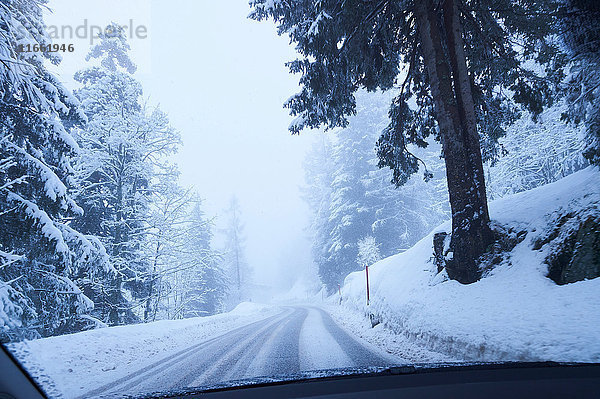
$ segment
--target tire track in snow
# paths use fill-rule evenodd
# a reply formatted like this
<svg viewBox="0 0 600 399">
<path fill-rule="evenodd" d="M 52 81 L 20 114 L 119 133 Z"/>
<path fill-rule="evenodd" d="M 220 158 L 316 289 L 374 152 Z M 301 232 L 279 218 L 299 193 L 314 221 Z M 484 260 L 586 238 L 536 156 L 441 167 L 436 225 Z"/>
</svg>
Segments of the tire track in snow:
<svg viewBox="0 0 600 399">
<path fill-rule="evenodd" d="M 323 322 L 322 316 L 318 310 L 314 308 L 310 308 L 308 315 L 302 326 L 300 333 L 300 369 L 304 371 L 351 367 L 355 364 L 338 343 L 336 337 L 327 330 Z"/>
<path fill-rule="evenodd" d="M 231 337 L 229 340 L 229 345 L 222 345 L 218 342 L 213 344 L 214 350 L 210 357 L 206 358 L 204 353 L 197 353 L 196 360 L 197 369 L 189 374 L 176 385 L 179 387 L 191 387 L 231 380 L 232 379 L 240 379 L 239 375 L 232 378 L 233 374 L 233 369 L 237 366 L 241 367 L 244 362 L 249 363 L 254 356 L 267 341 L 269 336 L 275 334 L 276 330 L 275 326 L 283 322 L 293 316 L 294 312 L 289 312 L 284 316 L 276 319 L 242 337 Z M 199 371 L 198 362 L 205 366 Z"/>
<path fill-rule="evenodd" d="M 164 367 L 152 371 L 151 375 L 142 377 L 127 386 L 124 391 L 132 393 L 149 392 L 160 390 L 170 390 L 192 386 L 197 378 L 211 371 L 216 364 L 224 362 L 225 358 L 229 358 L 228 353 L 238 351 L 241 346 L 254 339 L 254 337 L 287 317 L 290 311 L 288 310 L 280 314 L 264 320 L 259 321 L 222 335 L 211 340 L 204 345 L 200 345 L 187 352 L 185 356 L 174 360 Z M 212 383 L 221 381 L 217 378 L 213 380 L 206 380 Z"/>
<path fill-rule="evenodd" d="M 262 320 L 246 325 L 224 333 L 218 336 L 191 346 L 176 353 L 166 357 L 135 372 L 129 374 L 112 382 L 80 395 L 75 399 L 81 399 L 114 393 L 115 394 L 122 394 L 126 391 L 143 383 L 150 380 L 156 382 L 157 376 L 168 368 L 179 365 L 186 357 L 231 335 L 236 335 L 244 336 L 250 331 L 262 324 L 276 319 L 281 318 L 281 313 Z M 162 389 L 164 386 L 153 384 L 155 388 Z"/>
<path fill-rule="evenodd" d="M 265 376 L 275 376 L 285 374 L 295 374 L 300 372 L 300 332 L 308 314 L 307 308 L 296 308 L 296 312 L 283 324 L 277 327 L 277 331 L 272 334 L 269 340 L 265 341 L 260 351 L 254 359 L 244 374 L 241 374 L 246 378 L 251 378 L 258 375 Z"/>
<path fill-rule="evenodd" d="M 335 337 L 338 344 L 342 349 L 350 358 L 353 362 L 355 367 L 370 366 L 388 366 L 397 362 L 396 359 L 374 347 L 370 348 L 364 343 L 356 339 L 338 325 L 327 312 L 320 308 L 314 307 L 314 309 L 320 313 L 324 325 L 331 336 Z"/>
<path fill-rule="evenodd" d="M 303 371 L 338 368 L 389 365 L 396 362 L 384 353 L 363 343 L 338 326 L 332 318 L 323 310 L 317 307 L 296 306 L 284 308 L 283 312 L 238 328 L 203 342 L 191 346 L 162 360 L 104 386 L 84 394 L 79 398 L 100 396 L 113 397 L 128 394 L 132 395 L 194 387 L 246 378 L 271 377 L 296 374 Z"/>
</svg>

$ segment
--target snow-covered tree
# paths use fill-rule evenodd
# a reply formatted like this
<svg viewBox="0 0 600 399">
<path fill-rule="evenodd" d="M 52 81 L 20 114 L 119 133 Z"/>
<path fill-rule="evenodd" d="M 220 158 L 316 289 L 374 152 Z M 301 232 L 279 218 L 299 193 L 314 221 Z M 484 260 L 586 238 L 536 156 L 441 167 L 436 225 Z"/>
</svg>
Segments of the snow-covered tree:
<svg viewBox="0 0 600 399">
<path fill-rule="evenodd" d="M 144 314 L 144 320 L 151 321 L 164 318 L 173 319 L 209 315 L 221 311 L 227 288 L 226 278 L 220 268 L 221 255 L 212 249 L 211 244 L 213 226 L 212 221 L 206 218 L 201 207 L 202 202 L 191 189 L 183 189 L 178 185 L 176 173 L 165 175 L 159 175 L 153 190 L 153 197 L 150 203 L 151 215 L 147 241 L 148 247 L 147 251 L 152 267 L 149 279 L 149 285 Z"/>
<path fill-rule="evenodd" d="M 178 173 L 174 167 L 154 177 L 152 186 L 151 195 L 148 202 L 149 212 L 147 220 L 148 228 L 145 232 L 146 237 L 143 252 L 148 258 L 148 262 L 151 266 L 146 278 L 147 285 L 144 314 L 144 321 L 154 321 L 165 297 L 169 295 L 172 288 L 172 276 L 186 266 L 182 256 L 187 249 L 186 225 L 189 221 L 189 209 L 195 201 L 194 195 L 191 189 L 183 189 L 178 182 Z"/>
<path fill-rule="evenodd" d="M 230 283 L 228 303 L 230 307 L 235 305 L 244 299 L 245 290 L 251 281 L 251 269 L 247 262 L 245 254 L 245 237 L 240 204 L 236 196 L 232 196 L 229 205 L 225 212 L 225 227 L 224 231 L 225 239 L 225 246 L 223 252 L 223 269 L 227 275 L 227 279 Z"/>
<path fill-rule="evenodd" d="M 503 154 L 497 161 L 488 163 L 486 179 L 488 186 L 488 195 L 490 199 L 496 199 L 508 195 L 532 189 L 558 180 L 585 167 L 588 163 L 583 155 L 585 147 L 585 130 L 582 125 L 576 126 L 564 123 L 561 119 L 566 107 L 564 103 L 560 102 L 540 114 L 535 122 L 527 114 L 508 128 L 504 137 L 499 140 Z"/>
<path fill-rule="evenodd" d="M 374 143 L 381 130 L 389 121 L 386 110 L 389 97 L 385 94 L 360 92 L 357 97 L 357 115 L 349 119 L 349 127 L 331 133 L 327 138 L 321 138 L 309 153 L 305 162 L 306 184 L 304 197 L 313 213 L 311 228 L 313 235 L 313 256 L 322 280 L 331 290 L 336 288 L 350 272 L 357 270 L 356 260 L 358 252 L 357 242 L 365 236 L 373 236 L 379 244 L 383 256 L 389 256 L 409 247 L 449 216 L 443 165 L 436 150 L 414 149 L 427 165 L 431 182 L 427 183 L 417 176 L 409 180 L 404 186 L 397 189 L 390 184 L 391 174 L 389 170 L 377 168 L 377 153 Z"/>
<path fill-rule="evenodd" d="M 109 273 L 111 269 L 103 247 L 94 237 L 82 234 L 72 227 L 72 219 L 83 213 L 72 197 L 73 174 L 72 161 L 78 147 L 68 131 L 68 127 L 81 125 L 85 119 L 78 102 L 44 66 L 45 61 L 57 64 L 60 59 L 49 52 L 18 53 L 19 45 L 49 46 L 50 42 L 42 18 L 43 0 L 5 0 L 0 5 L 0 119 L 0 245 L 0 340 L 7 340 L 72 332 L 85 327 L 91 320 L 86 316 L 93 306 L 74 282 L 100 272 Z"/>
<path fill-rule="evenodd" d="M 312 236 L 312 256 L 318 270 L 321 281 L 332 289 L 339 282 L 338 277 L 345 272 L 339 270 L 335 260 L 330 255 L 331 243 L 330 234 L 334 227 L 334 222 L 329 217 L 332 195 L 333 178 L 335 167 L 333 160 L 333 145 L 329 137 L 323 136 L 313 144 L 304 161 L 305 179 L 307 183 L 303 190 L 303 197 L 312 212 L 312 217 L 310 227 L 310 232 Z"/>
<path fill-rule="evenodd" d="M 88 288 L 96 304 L 96 314 L 104 321 L 110 324 L 120 324 L 133 321 L 141 314 L 153 280 L 149 255 L 145 252 L 151 200 L 155 175 L 171 167 L 164 160 L 177 150 L 179 142 L 178 133 L 171 128 L 167 116 L 157 108 L 149 109 L 142 103 L 142 86 L 132 77 L 135 67 L 128 55 L 129 46 L 120 27 L 113 25 L 111 33 L 102 35 L 99 43 L 93 46 L 87 58 L 92 64 L 76 74 L 75 79 L 82 85 L 75 93 L 81 102 L 89 122 L 74 133 L 81 148 L 78 171 L 79 190 L 77 199 L 85 211 L 84 216 L 75 222 L 82 231 L 99 236 L 107 249 L 117 273 L 91 282 Z M 135 302 L 128 300 L 126 296 L 130 296 Z M 132 309 L 136 306 L 137 315 Z"/>
<path fill-rule="evenodd" d="M 201 203 L 197 202 L 190 211 L 189 222 L 186 228 L 186 243 L 185 258 L 188 262 L 183 270 L 183 276 L 186 282 L 184 291 L 182 293 L 182 317 L 206 316 L 218 313 L 224 310 L 225 302 L 229 287 L 229 282 L 225 272 L 222 267 L 222 255 L 211 248 L 213 223 L 205 217 L 201 207 Z"/>
<path fill-rule="evenodd" d="M 586 129 L 584 152 L 585 157 L 593 164 L 600 165 L 600 23 L 600 5 L 597 1 L 579 0 L 563 0 L 563 13 L 561 34 L 571 63 L 567 81 L 562 94 L 566 94 L 566 101 L 569 107 L 563 115 L 564 119 L 577 125 L 583 124 Z"/>
<path fill-rule="evenodd" d="M 365 237 L 358 241 L 358 250 L 357 263 L 362 267 L 371 265 L 375 263 L 381 259 L 379 248 L 376 241 L 374 237 L 369 235 Z"/>
</svg>

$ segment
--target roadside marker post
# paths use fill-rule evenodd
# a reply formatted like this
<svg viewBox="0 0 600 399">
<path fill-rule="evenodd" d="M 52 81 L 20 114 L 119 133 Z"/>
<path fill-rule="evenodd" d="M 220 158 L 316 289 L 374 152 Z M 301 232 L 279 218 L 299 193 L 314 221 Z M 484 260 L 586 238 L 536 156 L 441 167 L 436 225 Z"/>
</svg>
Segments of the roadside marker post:
<svg viewBox="0 0 600 399">
<path fill-rule="evenodd" d="M 369 278 L 368 267 L 369 266 L 365 265 L 366 279 L 366 289 L 367 303 L 367 307 L 370 303 L 370 299 L 369 284 Z"/>
<path fill-rule="evenodd" d="M 366 305 L 370 307 L 370 296 L 369 275 L 369 266 L 365 264 L 366 289 Z M 379 318 L 375 316 L 375 314 L 369 309 L 368 311 L 367 309 L 368 316 L 371 323 L 372 328 L 379 324 L 380 324 Z"/>
</svg>

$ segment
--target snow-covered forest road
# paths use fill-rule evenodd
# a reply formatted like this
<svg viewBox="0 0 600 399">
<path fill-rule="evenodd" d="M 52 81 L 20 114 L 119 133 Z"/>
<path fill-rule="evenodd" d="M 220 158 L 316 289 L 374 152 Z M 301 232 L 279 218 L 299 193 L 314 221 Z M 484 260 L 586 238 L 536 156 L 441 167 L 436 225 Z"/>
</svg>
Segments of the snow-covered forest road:
<svg viewBox="0 0 600 399">
<path fill-rule="evenodd" d="M 310 306 L 287 306 L 281 308 L 281 312 L 265 319 L 247 324 L 219 336 L 200 342 L 191 342 L 189 347 L 144 368 L 84 394 L 80 397 L 108 396 L 168 390 L 209 385 L 227 381 L 265 376 L 289 375 L 305 371 L 336 368 L 372 366 L 384 366 L 402 362 L 401 360 L 360 341 L 338 326 L 326 312 L 319 308 Z"/>
</svg>

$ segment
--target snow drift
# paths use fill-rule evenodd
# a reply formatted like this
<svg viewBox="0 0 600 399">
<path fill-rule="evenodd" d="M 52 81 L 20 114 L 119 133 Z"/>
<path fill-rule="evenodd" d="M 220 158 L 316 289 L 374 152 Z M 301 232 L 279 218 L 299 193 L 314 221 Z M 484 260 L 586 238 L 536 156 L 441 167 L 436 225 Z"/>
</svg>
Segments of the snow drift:
<svg viewBox="0 0 600 399">
<path fill-rule="evenodd" d="M 558 285 L 547 277 L 548 267 L 544 261 L 552 249 L 551 245 L 534 245 L 553 228 L 557 215 L 580 212 L 586 209 L 598 210 L 600 203 L 600 169 L 590 167 L 551 184 L 497 200 L 490 204 L 491 217 L 494 223 L 527 235 L 492 269 L 484 273 L 484 277 L 478 282 L 468 285 L 448 280 L 443 272 L 438 274 L 432 259 L 432 243 L 435 232 L 450 231 L 450 222 L 441 225 L 409 250 L 376 263 L 370 268 L 371 304 L 366 307 L 364 270 L 347 276 L 341 292 L 342 304 L 372 314 L 390 329 L 432 349 L 460 358 L 487 361 L 518 360 L 540 360 L 594 362 L 600 362 L 600 278 L 562 285 Z"/>
</svg>

